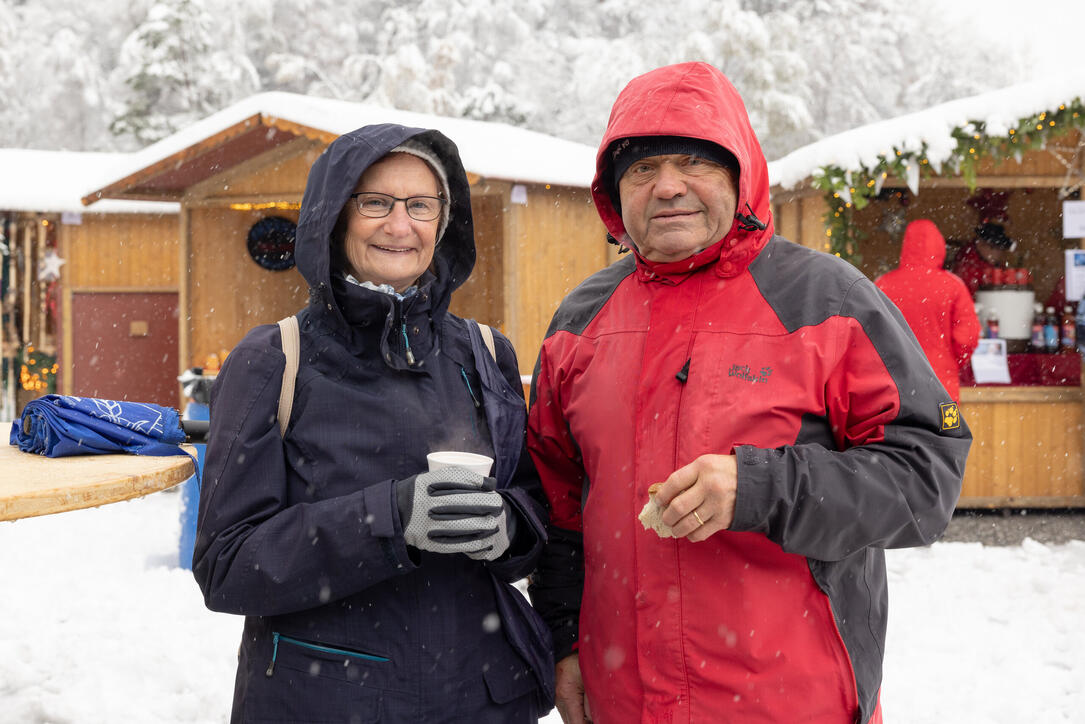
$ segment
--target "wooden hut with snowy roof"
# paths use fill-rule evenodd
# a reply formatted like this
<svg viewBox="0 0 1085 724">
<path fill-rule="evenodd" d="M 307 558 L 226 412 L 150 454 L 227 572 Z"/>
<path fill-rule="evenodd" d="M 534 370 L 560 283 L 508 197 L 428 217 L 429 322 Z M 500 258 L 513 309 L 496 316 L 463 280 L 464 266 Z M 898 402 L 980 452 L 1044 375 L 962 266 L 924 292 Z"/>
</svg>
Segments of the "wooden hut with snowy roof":
<svg viewBox="0 0 1085 724">
<path fill-rule="evenodd" d="M 947 266 L 983 221 L 999 222 L 1018 244 L 1009 266 L 1025 271 L 1026 286 L 1014 274 L 1016 288 L 1041 304 L 1060 303 L 1068 250 L 1085 248 L 1085 231 L 1064 226 L 1068 214 L 1079 213 L 1085 168 L 1085 72 L 1076 72 L 955 101 L 835 135 L 799 149 L 769 165 L 776 228 L 780 234 L 809 247 L 835 253 L 851 261 L 873 279 L 898 265 L 902 234 L 908 222 L 921 218 L 933 219 L 947 240 Z M 976 383 L 970 367 L 961 371 L 961 410 L 974 435 L 960 505 L 968 507 L 1085 507 L 1085 418 L 1079 354 L 1070 350 L 1051 355 L 1028 352 L 1026 339 L 1007 340 L 1010 383 Z M 980 309 L 981 323 L 992 311 Z"/>
<path fill-rule="evenodd" d="M 248 241 L 259 225 L 275 217 L 285 230 L 297 220 L 308 171 L 313 161 L 334 138 L 357 127 L 386 122 L 440 130 L 457 144 L 471 184 L 477 251 L 476 267 L 469 281 L 453 295 L 452 311 L 500 328 L 517 347 L 522 374 L 529 374 L 553 311 L 568 289 L 615 258 L 590 199 L 589 187 L 594 169 L 594 148 L 503 124 L 433 116 L 350 102 L 274 92 L 249 97 L 137 153 L 112 179 L 84 197 L 88 205 L 107 199 L 171 201 L 180 203 L 180 289 L 179 356 L 183 367 L 213 365 L 254 325 L 277 321 L 306 303 L 306 283 L 294 268 L 284 269 L 250 254 Z"/>
<path fill-rule="evenodd" d="M 88 209 L 80 201 L 85 193 L 113 175 L 111 169 L 125 161 L 127 154 L 0 149 L 0 304 L 2 308 L 2 359 L 0 419 L 14 419 L 27 401 L 47 392 L 154 401 L 176 405 L 176 330 L 178 287 L 178 204 L 157 202 L 109 201 Z"/>
</svg>

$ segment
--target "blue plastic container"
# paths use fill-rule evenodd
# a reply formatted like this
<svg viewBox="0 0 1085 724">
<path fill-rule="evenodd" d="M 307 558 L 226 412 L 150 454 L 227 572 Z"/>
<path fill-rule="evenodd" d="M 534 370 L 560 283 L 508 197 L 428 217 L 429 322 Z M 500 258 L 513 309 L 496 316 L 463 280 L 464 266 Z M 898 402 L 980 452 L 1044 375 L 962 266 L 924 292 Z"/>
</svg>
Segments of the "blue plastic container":
<svg viewBox="0 0 1085 724">
<path fill-rule="evenodd" d="M 180 568 L 190 571 L 196 534 L 199 503 L 200 485 L 202 478 L 206 445 L 205 443 L 193 443 L 197 456 L 197 473 L 182 484 L 181 495 L 179 554 L 178 564 Z M 184 418 L 195 420 L 209 420 L 209 409 L 206 404 L 191 402 L 186 406 Z"/>
</svg>

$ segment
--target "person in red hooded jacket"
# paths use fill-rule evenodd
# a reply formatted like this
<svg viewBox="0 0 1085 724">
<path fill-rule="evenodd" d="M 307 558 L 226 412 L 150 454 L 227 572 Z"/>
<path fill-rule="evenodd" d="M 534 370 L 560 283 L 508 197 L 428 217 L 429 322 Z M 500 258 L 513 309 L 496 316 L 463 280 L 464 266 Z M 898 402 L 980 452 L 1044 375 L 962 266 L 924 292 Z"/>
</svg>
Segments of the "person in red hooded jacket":
<svg viewBox="0 0 1085 724">
<path fill-rule="evenodd" d="M 527 440 L 550 506 L 548 539 L 528 591 L 554 636 L 557 706 L 565 722 L 812 722 L 840 724 L 878 722 L 887 608 L 885 548 L 927 545 L 943 533 L 958 497 L 971 435 L 896 307 L 861 272 L 845 261 L 774 236 L 766 162 L 738 92 L 719 70 L 702 62 L 659 68 L 632 80 L 616 99 L 599 151 L 591 194 L 610 236 L 633 252 L 579 284 L 562 302 L 543 341 L 533 381 Z M 646 529 L 638 519 L 654 484 L 669 538 Z"/>
<path fill-rule="evenodd" d="M 910 222 L 904 234 L 898 268 L 878 278 L 875 283 L 898 307 L 918 340 L 940 381 L 953 399 L 959 402 L 959 368 L 967 363 L 978 343 L 980 326 L 968 288 L 960 278 L 943 268 L 946 252 L 945 239 L 934 223 L 926 218 Z"/>
</svg>

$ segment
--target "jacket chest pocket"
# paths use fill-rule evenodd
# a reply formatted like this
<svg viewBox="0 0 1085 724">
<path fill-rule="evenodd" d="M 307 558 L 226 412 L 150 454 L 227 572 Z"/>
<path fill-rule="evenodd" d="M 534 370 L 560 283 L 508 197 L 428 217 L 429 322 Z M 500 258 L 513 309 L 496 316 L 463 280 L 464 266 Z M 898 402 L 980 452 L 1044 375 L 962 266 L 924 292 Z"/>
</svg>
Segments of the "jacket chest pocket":
<svg viewBox="0 0 1085 724">
<path fill-rule="evenodd" d="M 819 361 L 791 340 L 791 335 L 772 336 L 711 334 L 699 336 L 694 345 L 686 382 L 683 386 L 681 407 L 678 422 L 678 436 L 681 459 L 691 459 L 708 452 L 727 454 L 737 445 L 748 444 L 768 448 L 794 443 L 805 415 L 825 415 L 824 387 Z"/>
</svg>

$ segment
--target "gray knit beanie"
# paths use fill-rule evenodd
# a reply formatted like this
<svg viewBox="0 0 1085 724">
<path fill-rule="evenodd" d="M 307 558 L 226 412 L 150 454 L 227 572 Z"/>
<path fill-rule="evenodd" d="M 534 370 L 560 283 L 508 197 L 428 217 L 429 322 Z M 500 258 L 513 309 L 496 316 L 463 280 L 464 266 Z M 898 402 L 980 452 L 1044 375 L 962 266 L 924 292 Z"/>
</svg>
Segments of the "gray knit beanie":
<svg viewBox="0 0 1085 724">
<path fill-rule="evenodd" d="M 636 162 L 651 156 L 678 154 L 699 157 L 719 164 L 732 170 L 737 177 L 739 166 L 734 155 L 716 143 L 696 138 L 680 136 L 643 136 L 618 139 L 610 145 L 608 152 L 610 161 L 606 187 L 616 210 L 620 213 L 620 198 L 618 190 L 619 181 L 627 170 Z"/>
<path fill-rule="evenodd" d="M 452 202 L 446 173 L 443 165 L 429 146 L 413 138 L 409 138 L 388 153 L 406 153 L 423 160 L 430 168 L 437 178 L 440 187 L 439 194 L 446 202 L 442 208 L 436 239 L 440 241 L 448 224 L 450 208 Z"/>
</svg>

